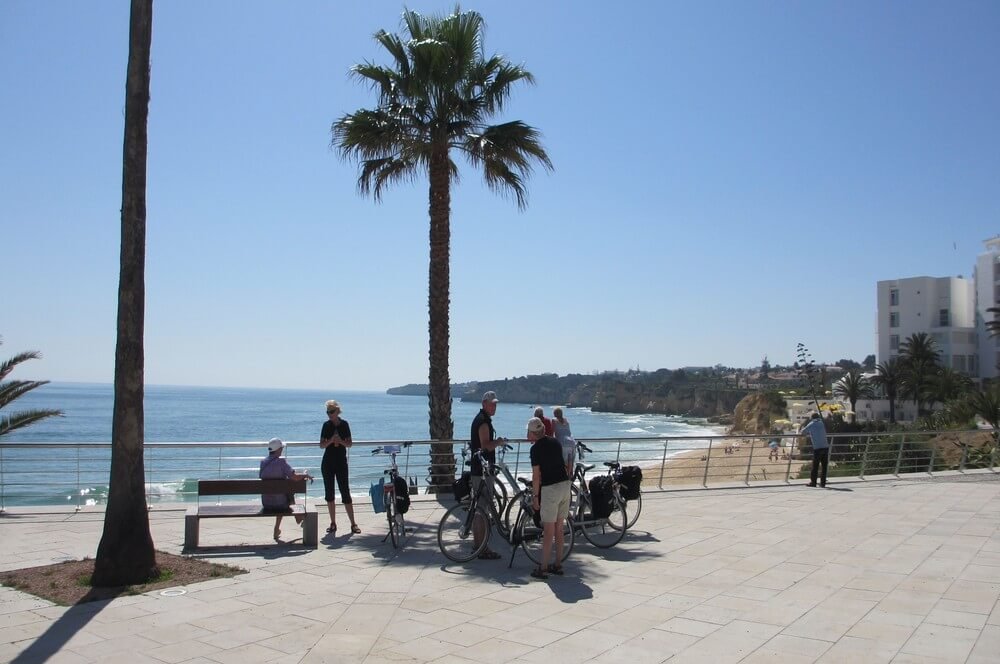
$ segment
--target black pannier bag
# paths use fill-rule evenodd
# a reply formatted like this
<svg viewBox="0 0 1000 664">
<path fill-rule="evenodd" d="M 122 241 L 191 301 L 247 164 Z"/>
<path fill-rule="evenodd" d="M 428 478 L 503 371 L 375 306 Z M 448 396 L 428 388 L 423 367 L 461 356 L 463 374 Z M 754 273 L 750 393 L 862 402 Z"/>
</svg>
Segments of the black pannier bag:
<svg viewBox="0 0 1000 664">
<path fill-rule="evenodd" d="M 593 518 L 597 519 L 609 517 L 613 509 L 614 504 L 613 481 L 611 477 L 604 475 L 590 479 L 588 485 L 592 503 Z"/>
<path fill-rule="evenodd" d="M 400 514 L 405 514 L 409 509 L 411 500 L 409 496 L 409 491 L 406 479 L 402 477 L 396 477 L 394 481 L 395 487 L 395 493 L 396 511 Z"/>
<path fill-rule="evenodd" d="M 641 488 L 642 474 L 641 468 L 637 466 L 626 466 L 621 469 L 621 474 L 622 496 L 625 500 L 634 500 L 639 498 Z"/>
<path fill-rule="evenodd" d="M 471 471 L 466 471 L 462 473 L 461 477 L 454 481 L 452 487 L 456 501 L 461 501 L 466 499 L 471 493 Z"/>
</svg>

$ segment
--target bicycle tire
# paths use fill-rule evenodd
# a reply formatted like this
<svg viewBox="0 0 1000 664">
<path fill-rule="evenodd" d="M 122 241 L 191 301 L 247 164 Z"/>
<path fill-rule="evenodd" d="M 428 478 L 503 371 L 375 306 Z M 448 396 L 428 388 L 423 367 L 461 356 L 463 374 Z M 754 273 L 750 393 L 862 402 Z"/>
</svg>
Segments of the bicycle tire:
<svg viewBox="0 0 1000 664">
<path fill-rule="evenodd" d="M 610 548 L 619 543 L 624 536 L 626 530 L 624 526 L 627 522 L 627 513 L 624 502 L 617 496 L 610 517 L 602 518 L 595 518 L 590 514 L 582 513 L 583 509 L 581 504 L 581 520 L 577 522 L 585 538 L 589 543 L 598 548 Z"/>
<path fill-rule="evenodd" d="M 444 556 L 453 561 L 461 563 L 471 561 L 486 549 L 489 539 L 489 517 L 486 511 L 477 505 L 474 514 L 470 514 L 470 503 L 463 502 L 453 506 L 446 511 L 439 524 L 437 534 L 438 546 Z M 482 518 L 487 525 L 487 533 L 478 546 L 474 544 L 473 522 L 476 517 Z"/>
<path fill-rule="evenodd" d="M 493 500 L 498 515 L 503 515 L 508 505 L 508 495 L 506 486 L 501 480 L 501 476 L 494 477 L 494 491 Z"/>
<path fill-rule="evenodd" d="M 502 514 L 502 519 L 504 527 L 509 535 L 514 524 L 511 523 L 513 508 L 521 503 L 525 494 L 525 490 L 520 490 L 509 500 Z"/>
<path fill-rule="evenodd" d="M 395 525 L 395 492 L 392 491 L 386 494 L 386 513 L 389 530 L 389 535 L 393 548 L 398 549 L 399 547 L 399 540 Z"/>
<path fill-rule="evenodd" d="M 516 526 L 520 536 L 520 545 L 526 556 L 537 565 L 541 565 L 542 555 L 542 536 L 543 530 L 535 525 L 532 515 L 526 510 L 521 513 Z M 563 563 L 572 551 L 575 543 L 575 529 L 571 520 L 565 520 L 563 524 L 564 541 L 562 555 L 559 562 Z"/>
<path fill-rule="evenodd" d="M 635 499 L 625 501 L 628 515 L 628 521 L 627 530 L 632 529 L 642 511 L 642 494 L 641 489 L 638 495 Z"/>
</svg>

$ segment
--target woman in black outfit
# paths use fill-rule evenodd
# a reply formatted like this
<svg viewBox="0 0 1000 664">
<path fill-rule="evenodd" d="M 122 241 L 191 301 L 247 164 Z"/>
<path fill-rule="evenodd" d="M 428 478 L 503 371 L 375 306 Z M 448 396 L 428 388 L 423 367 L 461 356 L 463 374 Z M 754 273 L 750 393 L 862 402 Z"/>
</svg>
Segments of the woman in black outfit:
<svg viewBox="0 0 1000 664">
<path fill-rule="evenodd" d="M 349 486 L 347 450 L 353 444 L 349 425 L 347 421 L 340 418 L 341 409 L 337 401 L 332 400 L 325 402 L 328 421 L 323 424 L 321 434 L 320 447 L 325 450 L 321 468 L 324 481 L 325 495 L 331 523 L 326 533 L 335 534 L 337 529 L 336 522 L 336 508 L 334 488 L 335 479 L 341 495 L 341 499 L 351 523 L 351 532 L 356 534 L 362 532 L 355 521 L 354 509 Z"/>
</svg>

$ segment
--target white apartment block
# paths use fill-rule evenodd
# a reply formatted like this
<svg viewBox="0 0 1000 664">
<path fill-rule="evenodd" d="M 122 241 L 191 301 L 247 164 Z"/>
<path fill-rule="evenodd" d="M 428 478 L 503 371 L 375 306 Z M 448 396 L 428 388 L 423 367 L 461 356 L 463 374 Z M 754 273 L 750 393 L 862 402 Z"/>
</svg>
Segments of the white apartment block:
<svg viewBox="0 0 1000 664">
<path fill-rule="evenodd" d="M 986 323 L 993 320 L 993 314 L 988 312 L 988 308 L 1000 305 L 1000 235 L 983 242 L 986 251 L 978 256 L 974 270 L 975 294 L 975 323 L 978 340 L 979 374 L 981 378 L 994 378 L 998 376 L 998 347 L 1000 347 L 1000 337 L 992 338 L 987 331 Z"/>
<path fill-rule="evenodd" d="M 974 282 L 962 277 L 915 277 L 877 282 L 878 347 L 877 352 L 878 363 L 900 355 L 900 346 L 913 334 L 923 332 L 933 338 L 943 364 L 974 378 L 980 377 L 979 351 L 976 318 Z"/>
</svg>

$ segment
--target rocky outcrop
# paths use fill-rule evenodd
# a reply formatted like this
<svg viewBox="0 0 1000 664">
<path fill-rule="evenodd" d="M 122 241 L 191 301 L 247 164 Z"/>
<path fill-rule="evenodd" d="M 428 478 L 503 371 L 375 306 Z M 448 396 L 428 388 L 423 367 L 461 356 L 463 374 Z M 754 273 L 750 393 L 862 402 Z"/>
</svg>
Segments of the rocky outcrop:
<svg viewBox="0 0 1000 664">
<path fill-rule="evenodd" d="M 705 385 L 661 385 L 654 388 L 633 383 L 617 382 L 610 385 L 604 385 L 596 391 L 591 402 L 592 410 L 601 412 L 650 413 L 699 417 L 709 417 L 730 414 L 740 400 L 747 392 L 743 390 L 721 388 Z"/>
<path fill-rule="evenodd" d="M 771 392 L 755 392 L 747 395 L 736 404 L 733 414 L 733 420 L 730 434 L 769 434 L 773 428 L 773 421 L 787 417 L 786 403 L 778 394 Z"/>
</svg>

